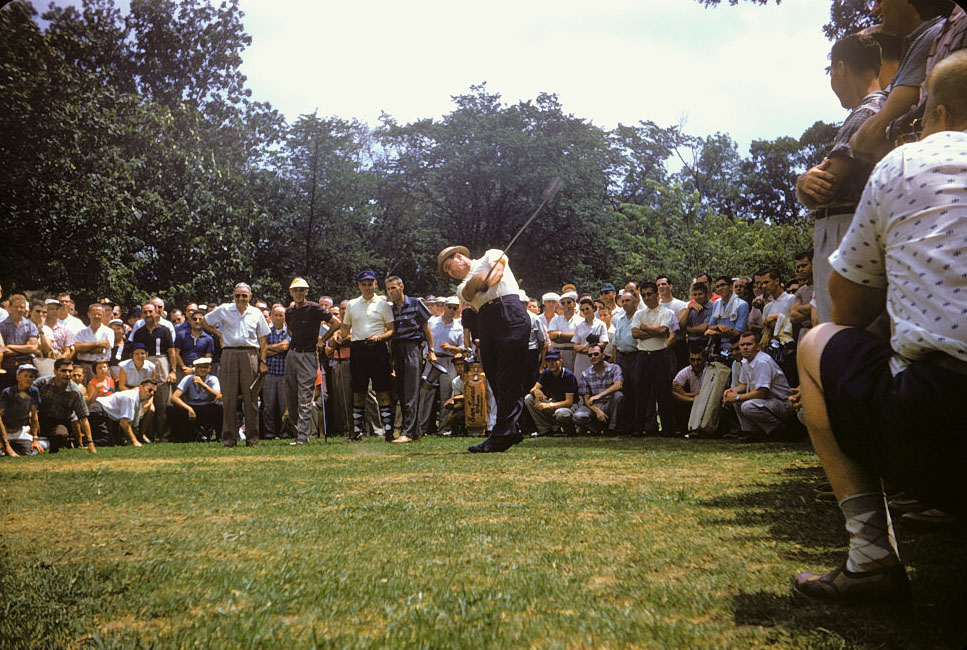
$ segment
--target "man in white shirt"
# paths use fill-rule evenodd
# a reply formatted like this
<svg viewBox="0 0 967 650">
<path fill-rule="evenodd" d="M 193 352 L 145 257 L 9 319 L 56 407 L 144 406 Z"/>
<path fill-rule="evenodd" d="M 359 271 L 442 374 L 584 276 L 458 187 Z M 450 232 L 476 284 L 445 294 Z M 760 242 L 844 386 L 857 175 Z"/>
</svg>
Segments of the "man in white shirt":
<svg viewBox="0 0 967 650">
<path fill-rule="evenodd" d="M 246 282 L 235 285 L 233 296 L 234 302 L 220 305 L 205 316 L 204 328 L 211 334 L 220 338 L 222 347 L 220 375 L 223 403 L 222 442 L 227 447 L 235 447 L 239 438 L 239 428 L 237 420 L 238 402 L 240 398 L 244 402 L 246 447 L 258 444 L 260 433 L 257 395 L 252 390 L 252 383 L 259 373 L 267 373 L 267 338 L 270 328 L 262 312 L 250 304 L 252 292 Z"/>
<path fill-rule="evenodd" d="M 554 348 L 560 350 L 563 367 L 573 371 L 576 354 L 573 348 L 572 340 L 575 328 L 582 319 L 576 311 L 577 294 L 571 290 L 561 295 L 559 304 L 563 310 L 563 314 L 557 314 L 548 325 L 548 334 Z"/>
<path fill-rule="evenodd" d="M 795 301 L 795 295 L 785 291 L 782 284 L 781 272 L 776 268 L 765 268 L 755 274 L 755 281 L 765 301 L 762 310 L 764 329 L 771 332 L 771 337 L 783 351 L 781 367 L 792 387 L 799 386 L 795 357 L 797 344 L 793 338 L 793 326 L 790 313 Z"/>
<path fill-rule="evenodd" d="M 637 380 L 637 401 L 635 422 L 632 435 L 659 435 L 659 430 L 655 407 L 657 402 L 657 413 L 661 419 L 662 434 L 670 436 L 676 431 L 674 404 L 671 389 L 671 368 L 670 353 L 667 347 L 668 335 L 675 318 L 671 311 L 660 304 L 657 283 L 645 282 L 640 285 L 641 297 L 645 304 L 644 308 L 636 312 L 632 318 L 632 336 L 638 341 Z"/>
<path fill-rule="evenodd" d="M 142 441 L 151 442 L 145 438 L 139 440 L 134 430 L 138 425 L 142 415 L 151 402 L 157 388 L 157 382 L 153 379 L 145 379 L 139 387 L 113 393 L 107 396 L 97 398 L 89 407 L 88 419 L 93 437 L 96 446 L 109 446 L 115 444 L 130 444 L 136 447 L 142 446 Z M 123 437 L 115 438 L 110 429 L 109 422 L 116 423 Z"/>
<path fill-rule="evenodd" d="M 362 295 L 349 301 L 344 313 L 340 333 L 340 339 L 350 338 L 350 369 L 353 392 L 353 431 L 349 441 L 361 441 L 368 389 L 370 381 L 377 398 L 384 437 L 387 442 L 393 442 L 393 414 L 390 401 L 391 373 L 390 355 L 387 345 L 395 331 L 395 321 L 392 306 L 381 296 L 376 296 L 377 282 L 375 273 L 371 270 L 363 270 L 357 276 L 357 285 Z"/>
<path fill-rule="evenodd" d="M 799 359 L 804 416 L 814 448 L 832 485 L 850 537 L 846 563 L 826 574 L 802 573 L 794 580 L 794 593 L 816 600 L 837 601 L 909 600 L 911 591 L 899 555 L 881 487 L 881 478 L 907 493 L 955 516 L 967 516 L 967 445 L 967 424 L 961 404 L 967 391 L 967 293 L 964 289 L 963 261 L 967 247 L 967 141 L 967 50 L 948 55 L 934 67 L 927 83 L 928 94 L 921 141 L 894 149 L 875 167 L 864 190 L 850 228 L 830 260 L 833 271 L 829 284 L 833 322 L 812 327 L 800 346 Z M 886 307 L 893 334 L 888 344 L 865 329 Z"/>
<path fill-rule="evenodd" d="M 94 367 L 97 361 L 110 360 L 110 353 L 114 346 L 114 330 L 103 323 L 103 306 L 98 303 L 93 303 L 89 306 L 88 313 L 90 325 L 79 331 L 75 338 L 75 347 L 77 360 L 84 369 L 85 373 L 85 382 L 89 382 L 94 375 Z"/>
<path fill-rule="evenodd" d="M 75 337 L 79 331 L 85 327 L 82 320 L 73 315 L 72 310 L 74 303 L 69 293 L 63 292 L 57 295 L 60 306 L 57 323 L 64 327 Z"/>
<path fill-rule="evenodd" d="M 659 275 L 656 279 L 656 285 L 658 289 L 659 301 L 662 307 L 669 309 L 673 313 L 674 319 L 669 329 L 668 346 L 671 354 L 669 356 L 671 377 L 687 362 L 687 345 L 685 334 L 681 329 L 679 323 L 680 312 L 688 306 L 687 302 L 673 296 L 673 285 L 668 275 Z"/>
<path fill-rule="evenodd" d="M 472 453 L 502 452 L 521 441 L 522 437 L 518 431 L 518 421 L 523 411 L 527 379 L 527 348 L 530 329 L 530 317 L 520 298 L 520 289 L 503 251 L 490 249 L 479 259 L 470 259 L 468 249 L 462 246 L 452 246 L 442 250 L 437 259 L 438 272 L 460 282 L 457 293 L 477 311 L 480 349 L 484 370 L 495 394 L 497 416 L 493 431 L 484 442 L 467 449 Z"/>
<path fill-rule="evenodd" d="M 723 406 L 734 405 L 743 437 L 769 437 L 781 428 L 791 423 L 795 416 L 795 412 L 788 399 L 791 393 L 788 381 L 776 362 L 768 355 L 759 350 L 754 334 L 750 332 L 744 332 L 739 336 L 738 347 L 741 358 L 733 363 L 731 387 L 724 392 L 722 399 Z"/>
</svg>

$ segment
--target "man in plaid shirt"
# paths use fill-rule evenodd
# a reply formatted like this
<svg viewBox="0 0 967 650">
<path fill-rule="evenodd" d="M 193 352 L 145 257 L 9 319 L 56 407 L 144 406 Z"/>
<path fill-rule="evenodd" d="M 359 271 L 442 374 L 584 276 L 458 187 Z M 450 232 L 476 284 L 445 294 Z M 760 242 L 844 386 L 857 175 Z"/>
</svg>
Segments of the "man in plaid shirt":
<svg viewBox="0 0 967 650">
<path fill-rule="evenodd" d="M 623 397 L 622 388 L 623 378 L 620 366 L 607 362 L 602 345 L 597 344 L 589 346 L 587 353 L 592 365 L 583 372 L 578 381 L 578 387 L 582 402 L 573 415 L 574 424 L 578 427 L 587 428 L 597 433 L 602 431 L 605 427 L 611 432 L 615 431 Z"/>
<path fill-rule="evenodd" d="M 92 441 L 88 417 L 89 413 L 83 393 L 70 380 L 73 364 L 70 359 L 60 358 L 54 362 L 54 376 L 47 376 L 36 379 L 34 384 L 40 393 L 39 418 L 39 435 L 48 439 L 51 453 L 57 452 L 61 447 L 70 447 L 71 431 L 71 415 L 76 415 L 84 440 Z M 94 452 L 93 442 L 89 442 L 88 451 Z"/>
</svg>

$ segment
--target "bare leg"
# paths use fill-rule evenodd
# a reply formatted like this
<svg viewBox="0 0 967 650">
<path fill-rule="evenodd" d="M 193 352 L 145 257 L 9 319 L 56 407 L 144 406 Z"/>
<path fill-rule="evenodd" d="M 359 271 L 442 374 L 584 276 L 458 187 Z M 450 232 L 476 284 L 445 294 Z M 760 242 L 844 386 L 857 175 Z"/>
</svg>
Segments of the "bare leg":
<svg viewBox="0 0 967 650">
<path fill-rule="evenodd" d="M 823 351 L 831 337 L 846 327 L 825 323 L 811 329 L 801 342 L 798 354 L 800 385 L 805 421 L 814 448 L 827 475 L 838 501 L 855 494 L 878 492 L 881 490 L 879 479 L 844 454 L 835 440 L 830 424 L 820 377 L 820 362 Z"/>
</svg>

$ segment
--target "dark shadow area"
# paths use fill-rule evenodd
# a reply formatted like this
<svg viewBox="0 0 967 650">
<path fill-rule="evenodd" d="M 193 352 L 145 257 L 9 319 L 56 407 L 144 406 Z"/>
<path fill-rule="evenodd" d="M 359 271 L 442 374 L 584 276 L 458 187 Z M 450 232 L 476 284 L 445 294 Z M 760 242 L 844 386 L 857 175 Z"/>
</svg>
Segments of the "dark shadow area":
<svg viewBox="0 0 967 650">
<path fill-rule="evenodd" d="M 808 602 L 795 597 L 791 592 L 792 574 L 788 575 L 787 596 L 768 592 L 741 593 L 734 597 L 734 620 L 737 625 L 780 626 L 795 633 L 816 638 L 816 647 L 843 648 L 967 648 L 967 535 L 963 530 L 930 532 L 906 527 L 894 521 L 901 554 L 912 582 L 914 596 L 911 604 L 903 606 L 835 606 Z M 700 502 L 711 511 L 710 525 L 765 527 L 770 538 L 788 543 L 792 549 L 785 555 L 807 570 L 826 572 L 845 559 L 847 539 L 840 512 L 834 503 L 815 502 L 814 486 L 825 478 L 820 468 L 795 467 L 778 472 L 779 482 L 748 486 L 752 491 L 740 495 L 718 497 Z M 740 514 L 726 518 L 713 513 L 731 511 Z"/>
</svg>

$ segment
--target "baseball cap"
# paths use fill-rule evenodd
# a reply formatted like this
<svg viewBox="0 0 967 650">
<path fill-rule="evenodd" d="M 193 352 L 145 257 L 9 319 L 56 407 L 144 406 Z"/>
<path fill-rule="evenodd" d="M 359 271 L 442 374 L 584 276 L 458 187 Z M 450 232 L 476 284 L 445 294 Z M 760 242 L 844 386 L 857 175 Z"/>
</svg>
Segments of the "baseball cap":
<svg viewBox="0 0 967 650">
<path fill-rule="evenodd" d="M 362 282 L 368 280 L 376 280 L 376 274 L 371 270 L 362 270 L 357 276 L 356 282 Z"/>
</svg>

